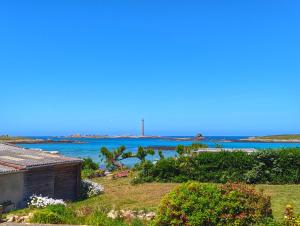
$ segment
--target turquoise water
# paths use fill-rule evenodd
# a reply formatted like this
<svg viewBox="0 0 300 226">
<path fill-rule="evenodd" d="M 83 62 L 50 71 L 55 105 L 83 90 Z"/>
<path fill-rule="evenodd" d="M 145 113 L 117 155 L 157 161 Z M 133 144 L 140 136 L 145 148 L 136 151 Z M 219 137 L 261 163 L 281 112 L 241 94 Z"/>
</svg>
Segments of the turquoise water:
<svg viewBox="0 0 300 226">
<path fill-rule="evenodd" d="M 187 145 L 193 143 L 192 141 L 181 141 L 161 139 L 129 139 L 125 138 L 115 139 L 98 139 L 74 138 L 71 140 L 76 140 L 84 142 L 83 144 L 72 143 L 40 144 L 21 144 L 21 146 L 28 148 L 36 148 L 45 150 L 50 151 L 58 151 L 62 154 L 67 156 L 84 158 L 85 157 L 90 157 L 98 162 L 101 162 L 99 155 L 100 148 L 104 146 L 110 149 L 125 145 L 128 150 L 135 152 L 138 146 L 176 146 L 180 144 Z M 247 142 L 248 143 L 240 142 L 218 142 L 222 147 L 227 148 L 254 148 L 261 149 L 270 148 L 293 147 L 300 147 L 300 143 L 269 143 Z M 216 143 L 214 140 L 221 140 L 225 139 L 236 140 L 244 137 L 212 137 L 206 137 L 206 139 L 200 143 L 206 143 L 210 147 L 215 147 Z M 131 166 L 138 161 L 135 159 L 129 159 L 125 161 L 126 166 L 127 165 Z M 175 151 L 168 150 L 163 152 L 166 157 L 175 155 Z M 34 137 L 37 138 L 52 139 L 56 140 L 60 140 L 60 138 L 44 137 Z M 157 153 L 155 156 L 152 156 L 148 158 L 152 160 L 159 158 L 158 157 Z"/>
</svg>

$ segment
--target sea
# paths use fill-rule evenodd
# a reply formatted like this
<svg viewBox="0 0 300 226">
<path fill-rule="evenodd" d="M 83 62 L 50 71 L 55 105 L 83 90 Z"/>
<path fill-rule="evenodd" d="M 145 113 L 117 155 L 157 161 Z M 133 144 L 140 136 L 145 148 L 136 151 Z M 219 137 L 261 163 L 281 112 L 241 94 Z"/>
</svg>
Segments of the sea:
<svg viewBox="0 0 300 226">
<path fill-rule="evenodd" d="M 38 150 L 53 151 L 57 151 L 61 154 L 66 156 L 84 158 L 89 157 L 103 166 L 104 162 L 100 152 L 101 147 L 106 147 L 111 150 L 120 146 L 123 145 L 129 150 L 136 153 L 138 146 L 148 147 L 149 146 L 176 146 L 180 144 L 187 145 L 194 143 L 194 141 L 186 141 L 161 138 L 144 138 L 104 138 L 100 139 L 92 138 L 70 138 L 48 137 L 42 136 L 44 137 L 31 137 L 36 138 L 56 140 L 69 140 L 80 141 L 77 143 L 55 143 L 33 144 L 18 144 L 21 146 Z M 206 144 L 210 147 L 214 147 L 218 144 L 225 148 L 251 148 L 260 149 L 296 147 L 300 147 L 300 143 L 271 143 L 249 142 L 240 142 L 236 141 L 242 138 L 247 138 L 247 136 L 208 136 L 200 143 Z M 134 158 L 130 159 L 124 160 L 124 164 L 130 167 L 139 161 Z M 173 150 L 164 150 L 163 153 L 166 157 L 176 156 L 176 152 Z M 148 159 L 152 161 L 159 159 L 157 152 L 154 156 L 149 156 Z M 228 142 L 225 140 L 236 140 L 233 142 Z M 173 139 L 178 137 L 169 137 Z"/>
</svg>

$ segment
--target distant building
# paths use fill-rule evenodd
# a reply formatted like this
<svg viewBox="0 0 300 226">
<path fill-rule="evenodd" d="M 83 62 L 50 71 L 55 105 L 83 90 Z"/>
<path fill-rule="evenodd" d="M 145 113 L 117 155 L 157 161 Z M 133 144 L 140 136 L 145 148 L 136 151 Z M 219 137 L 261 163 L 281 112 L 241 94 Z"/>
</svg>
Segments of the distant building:
<svg viewBox="0 0 300 226">
<path fill-rule="evenodd" d="M 141 124 L 141 136 L 144 136 L 145 135 L 144 130 L 144 119 L 142 119 Z"/>
<path fill-rule="evenodd" d="M 81 168 L 82 160 L 49 153 L 41 151 L 27 149 L 15 146 L 0 143 L 0 204 L 8 201 L 12 203 L 14 209 L 16 209 L 25 207 L 29 197 L 34 194 L 67 200 L 76 200 L 79 196 L 81 177 Z"/>
</svg>

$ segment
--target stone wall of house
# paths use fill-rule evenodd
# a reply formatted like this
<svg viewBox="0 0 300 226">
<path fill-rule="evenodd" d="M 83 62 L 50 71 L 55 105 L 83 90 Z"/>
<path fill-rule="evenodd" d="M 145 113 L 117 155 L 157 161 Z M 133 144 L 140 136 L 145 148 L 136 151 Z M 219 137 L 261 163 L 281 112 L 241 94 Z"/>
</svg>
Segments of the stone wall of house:
<svg viewBox="0 0 300 226">
<path fill-rule="evenodd" d="M 5 174 L 1 174 L 0 177 L 0 204 L 4 202 L 9 201 L 13 203 L 13 207 L 16 208 L 22 208 L 24 205 L 23 194 L 23 190 L 24 176 L 23 172 L 13 172 L 15 173 Z"/>
<path fill-rule="evenodd" d="M 15 209 L 17 209 L 25 207 L 31 195 L 39 195 L 66 200 L 76 200 L 79 196 L 81 177 L 81 163 L 76 163 L 74 164 L 66 164 L 47 166 L 39 167 L 30 169 L 30 170 L 14 172 L 5 174 L 0 174 L 0 205 L 4 202 L 8 201 L 12 202 Z"/>
</svg>

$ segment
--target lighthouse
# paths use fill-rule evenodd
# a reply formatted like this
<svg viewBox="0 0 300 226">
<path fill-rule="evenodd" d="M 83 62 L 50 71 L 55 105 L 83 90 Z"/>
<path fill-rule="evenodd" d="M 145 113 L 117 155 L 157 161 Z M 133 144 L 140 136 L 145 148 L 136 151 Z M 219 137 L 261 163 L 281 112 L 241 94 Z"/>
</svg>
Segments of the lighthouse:
<svg viewBox="0 0 300 226">
<path fill-rule="evenodd" d="M 141 122 L 141 136 L 144 136 L 144 119 L 142 119 Z"/>
</svg>

